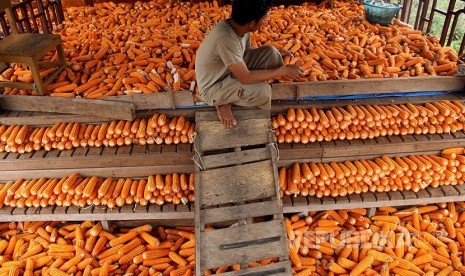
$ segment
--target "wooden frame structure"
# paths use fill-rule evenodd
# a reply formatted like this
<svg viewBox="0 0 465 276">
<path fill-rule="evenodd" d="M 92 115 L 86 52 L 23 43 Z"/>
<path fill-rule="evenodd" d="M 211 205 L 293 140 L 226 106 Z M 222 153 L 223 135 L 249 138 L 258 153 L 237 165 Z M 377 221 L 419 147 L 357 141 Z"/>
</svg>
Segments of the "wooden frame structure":
<svg viewBox="0 0 465 276">
<path fill-rule="evenodd" d="M 183 145 L 136 145 L 110 148 L 80 148 L 64 151 L 53 150 L 49 152 L 41 151 L 26 154 L 0 153 L 0 181 L 37 177 L 61 177 L 76 171 L 84 176 L 90 175 L 124 177 L 145 177 L 149 174 L 182 173 L 194 173 L 194 162 L 190 159 L 194 154 L 192 144 Z M 368 140 L 337 141 L 308 144 L 279 144 L 280 159 L 277 166 L 288 166 L 294 162 L 312 161 L 317 162 L 324 162 L 370 158 L 384 154 L 394 156 L 416 154 L 438 154 L 443 148 L 465 146 L 465 130 L 452 134 L 415 135 L 384 137 Z M 114 209 L 95 207 L 55 207 L 16 209 L 12 208 L 0 209 L 0 220 L 61 220 L 65 219 L 78 221 L 87 219 L 124 221 L 139 219 L 160 221 L 168 225 L 193 225 L 195 203 L 175 206 L 171 204 L 143 206 L 130 205 Z M 416 193 L 408 191 L 399 192 L 354 194 L 338 198 L 327 197 L 321 198 L 284 196 L 284 213 L 307 212 L 313 210 L 324 210 L 344 208 L 368 208 L 388 205 L 392 206 L 465 200 L 464 186 L 429 188 Z M 319 95 L 334 90 L 334 82 L 315 83 L 319 90 L 310 90 L 312 83 L 274 85 L 275 97 L 283 99 L 289 98 L 293 101 L 273 101 L 272 113 L 283 113 L 290 107 L 303 107 L 314 106 L 320 108 L 350 104 L 376 104 L 411 103 L 418 104 L 436 100 L 457 100 L 465 102 L 463 95 L 459 92 L 432 96 L 410 97 L 396 97 L 338 100 L 302 100 L 309 95 Z M 178 104 L 183 105 L 193 104 L 191 92 L 173 92 L 173 97 L 162 93 L 116 98 L 106 102 L 132 104 L 137 111 L 136 116 L 140 117 L 170 106 L 175 103 L 176 109 L 166 109 L 162 111 L 174 116 L 183 115 L 192 118 L 199 108 L 179 108 Z M 48 125 L 66 120 L 95 123 L 105 122 L 112 119 L 103 117 L 96 117 L 91 114 L 58 114 L 29 111 L 7 111 L 0 115 L 0 123 L 12 123 L 19 124 L 36 122 L 38 118 L 45 121 L 34 125 Z M 387 94 L 399 91 L 414 91 L 419 88 L 412 82 L 414 78 L 395 80 L 395 88 L 388 85 L 390 80 L 380 79 L 343 83 L 336 94 L 350 95 L 361 91 L 372 97 L 369 87 L 384 87 L 375 94 Z M 464 91 L 465 77 L 434 77 L 421 80 L 435 86 L 424 86 L 432 91 Z M 20 96 L 8 96 L 4 95 L 0 100 L 7 102 Z M 157 97 L 175 101 L 158 104 Z M 201 110 L 212 110 L 207 107 L 201 107 Z M 296 94 L 297 90 L 309 92 Z M 88 103 L 96 103 L 90 99 Z"/>
<path fill-rule="evenodd" d="M 50 34 L 28 33 L 20 33 L 17 24 L 15 15 L 12 10 L 12 5 L 10 0 L 0 3 L 0 11 L 5 11 L 13 34 L 10 35 L 0 41 L 0 62 L 7 63 L 20 63 L 27 64 L 31 71 L 34 83 L 32 84 L 21 82 L 13 82 L 1 81 L 0 86 L 7 86 L 25 89 L 33 89 L 40 95 L 45 95 L 45 87 L 55 79 L 61 71 L 65 69 L 66 65 L 66 61 L 60 35 Z M 59 62 L 44 62 L 40 60 L 53 49 L 57 50 Z M 40 68 L 57 68 L 43 81 L 40 72 Z"/>
</svg>

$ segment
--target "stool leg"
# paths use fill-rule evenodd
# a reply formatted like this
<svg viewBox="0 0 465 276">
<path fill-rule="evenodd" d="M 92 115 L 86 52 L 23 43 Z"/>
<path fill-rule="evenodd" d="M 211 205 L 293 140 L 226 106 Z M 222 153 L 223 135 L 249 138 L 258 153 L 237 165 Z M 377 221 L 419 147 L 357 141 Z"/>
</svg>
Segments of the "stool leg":
<svg viewBox="0 0 465 276">
<path fill-rule="evenodd" d="M 45 91 L 45 87 L 44 87 L 42 79 L 40 75 L 40 71 L 38 65 L 34 62 L 36 61 L 32 61 L 29 65 L 30 65 L 37 93 L 39 94 L 37 95 L 43 96 Z"/>
<path fill-rule="evenodd" d="M 56 49 L 58 54 L 59 59 L 59 63 L 62 65 L 66 65 L 66 60 L 64 51 L 62 43 L 58 44 L 60 45 L 57 45 Z"/>
</svg>

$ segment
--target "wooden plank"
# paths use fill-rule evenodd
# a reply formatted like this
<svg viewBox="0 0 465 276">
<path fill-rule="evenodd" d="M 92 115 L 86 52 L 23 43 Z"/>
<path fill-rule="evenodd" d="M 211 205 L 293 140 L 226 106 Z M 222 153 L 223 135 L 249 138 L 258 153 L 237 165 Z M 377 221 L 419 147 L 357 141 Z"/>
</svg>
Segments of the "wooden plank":
<svg viewBox="0 0 465 276">
<path fill-rule="evenodd" d="M 199 150 L 204 151 L 219 149 L 231 148 L 252 145 L 264 144 L 268 142 L 268 136 L 271 126 L 271 122 L 269 118 L 267 119 L 251 119 L 239 122 L 237 126 L 233 128 L 226 128 L 218 121 L 205 122 L 201 121 L 196 123 L 197 132 L 202 138 L 199 142 Z M 205 136 L 201 134 L 205 132 Z"/>
<path fill-rule="evenodd" d="M 89 147 L 89 149 L 87 153 L 87 156 L 101 156 L 102 153 L 104 148 L 102 147 Z"/>
<path fill-rule="evenodd" d="M 105 156 L 109 156 L 113 157 L 115 156 L 118 149 L 116 148 L 118 147 L 104 147 L 102 153 L 102 157 Z"/>
<path fill-rule="evenodd" d="M 361 196 L 363 200 L 363 202 L 376 202 L 376 196 L 372 193 L 362 193 Z"/>
<path fill-rule="evenodd" d="M 75 149 L 74 148 L 69 150 L 64 150 L 60 152 L 59 157 L 69 157 L 73 155 Z"/>
<path fill-rule="evenodd" d="M 166 145 L 168 144 L 163 144 L 162 147 L 162 154 L 169 153 L 176 153 L 176 149 L 177 149 L 176 145 L 172 144 Z"/>
<path fill-rule="evenodd" d="M 342 80 L 318 82 L 291 83 L 287 84 L 272 84 L 273 93 L 272 100 L 295 100 L 295 92 L 298 86 L 301 97 L 321 97 L 321 95 L 330 96 L 355 95 L 360 94 L 377 94 L 396 93 L 438 91 L 463 91 L 464 87 L 465 77 L 434 77 L 428 76 L 428 77 L 376 79 Z"/>
<path fill-rule="evenodd" d="M 292 206 L 292 200 L 290 196 L 286 195 L 285 195 L 281 198 L 283 205 L 289 206 Z"/>
<path fill-rule="evenodd" d="M 129 95 L 109 97 L 104 98 L 105 101 L 113 101 L 133 104 L 137 110 L 143 110 L 166 109 L 171 109 L 173 106 L 171 102 L 171 96 L 165 92 L 160 93 L 147 94 L 135 95 Z M 181 91 L 172 93 L 174 101 L 174 106 L 179 107 L 186 107 L 195 105 L 192 95 L 192 91 Z"/>
<path fill-rule="evenodd" d="M 430 198 L 430 195 L 426 190 L 422 189 L 416 193 L 417 197 L 420 199 L 425 198 L 423 199 Z"/>
<path fill-rule="evenodd" d="M 443 191 L 439 188 L 427 187 L 426 189 L 429 194 L 434 198 L 435 197 L 443 197 L 445 195 Z"/>
<path fill-rule="evenodd" d="M 335 198 L 334 198 L 330 196 L 325 196 L 321 198 L 322 204 L 323 205 L 334 205 L 335 203 Z"/>
<path fill-rule="evenodd" d="M 0 181 L 9 181 L 16 180 L 20 178 L 38 178 L 42 177 L 53 178 L 59 178 L 70 175 L 75 172 L 80 174 L 81 176 L 88 177 L 97 175 L 101 177 L 147 177 L 148 174 L 167 174 L 176 172 L 179 173 L 192 173 L 194 170 L 194 164 L 190 165 L 173 165 L 151 166 L 122 167 L 92 168 L 78 168 L 56 169 L 27 170 L 5 171 L 0 171 Z"/>
<path fill-rule="evenodd" d="M 392 191 L 387 193 L 391 201 L 392 200 L 403 200 L 404 198 L 401 192 L 399 191 Z"/>
<path fill-rule="evenodd" d="M 287 247 L 287 241 L 284 231 L 284 225 L 282 220 L 271 220 L 273 221 L 252 224 L 204 232 L 200 236 L 201 253 L 200 260 L 200 265 L 203 269 L 210 268 L 214 268 L 222 266 L 261 260 L 273 257 L 287 257 L 288 252 Z"/>
<path fill-rule="evenodd" d="M 253 119 L 270 119 L 270 115 L 269 111 L 260 110 L 256 109 L 239 110 L 235 107 L 234 106 L 233 111 L 235 118 L 238 123 L 242 121 Z M 204 111 L 200 112 L 196 112 L 196 122 L 219 122 L 218 118 L 217 113 L 216 111 Z"/>
<path fill-rule="evenodd" d="M 401 191 L 401 193 L 403 197 L 405 200 L 416 199 L 417 197 L 416 193 L 412 191 Z"/>
<path fill-rule="evenodd" d="M 272 162 L 268 160 L 249 164 L 210 170 L 199 172 L 201 186 L 201 190 L 199 196 L 200 199 L 199 204 L 206 206 L 234 202 L 238 202 L 275 196 L 275 192 Z"/>
<path fill-rule="evenodd" d="M 186 212 L 186 213 L 190 212 L 189 206 L 186 204 L 178 204 L 174 206 L 176 207 L 175 208 L 176 212 Z"/>
<path fill-rule="evenodd" d="M 282 208 L 278 205 L 277 201 L 264 201 L 266 202 L 248 203 L 250 204 L 223 207 L 208 209 L 201 210 L 201 219 L 205 224 L 209 224 L 219 222 L 223 222 L 231 220 L 237 220 L 249 218 L 259 217 L 268 215 L 272 215 L 282 213 Z"/>
<path fill-rule="evenodd" d="M 352 203 L 359 203 L 363 202 L 363 201 L 362 197 L 358 194 L 350 194 L 349 196 L 348 194 L 349 200 L 349 202 Z"/>
<path fill-rule="evenodd" d="M 184 153 L 188 152 L 191 153 L 192 151 L 192 145 L 189 143 L 185 143 L 187 144 L 178 144 L 177 147 L 177 152 L 180 153 Z"/>
<path fill-rule="evenodd" d="M 304 206 L 308 205 L 308 203 L 306 197 L 300 196 L 296 196 L 298 197 L 293 197 L 291 198 L 292 202 L 292 206 Z"/>
<path fill-rule="evenodd" d="M 192 155 L 191 152 L 161 155 L 148 154 L 142 155 L 115 155 L 112 153 L 118 149 L 116 148 L 105 148 L 101 155 L 93 155 L 85 156 L 87 149 L 81 148 L 77 148 L 72 157 L 58 157 L 48 158 L 45 163 L 43 158 L 38 159 L 35 153 L 31 158 L 26 160 L 12 159 L 0 159 L 0 166 L 1 170 L 19 170 L 50 169 L 93 168 L 116 167 L 124 167 L 129 164 L 132 166 L 148 166 L 171 165 L 194 165 L 191 159 Z"/>
<path fill-rule="evenodd" d="M 36 111 L 62 113 L 74 114 L 92 116 L 124 120 L 135 120 L 135 105 L 131 103 L 127 103 L 115 101 L 99 100 L 94 100 L 75 98 L 49 97 L 41 97 L 0 95 L 0 105 L 2 109 L 24 111 Z"/>
<path fill-rule="evenodd" d="M 132 155 L 137 155 L 146 154 L 148 151 L 147 145 L 138 145 L 136 144 L 133 146 Z"/>
<path fill-rule="evenodd" d="M 465 190 L 465 185 L 450 186 L 456 189 L 462 189 L 458 193 L 458 195 L 444 195 L 443 189 L 429 187 L 425 190 L 421 190 L 416 194 L 416 198 L 406 199 L 400 194 L 396 192 L 382 193 L 373 193 L 376 197 L 376 201 L 363 201 L 359 200 L 347 202 L 348 201 L 339 201 L 340 197 L 335 198 L 336 203 L 331 205 L 325 205 L 320 202 L 318 202 L 316 197 L 308 197 L 310 201 L 315 198 L 315 204 L 310 203 L 306 206 L 293 206 L 288 204 L 284 204 L 283 209 L 283 213 L 291 213 L 315 211 L 336 210 L 342 209 L 363 208 L 375 208 L 385 206 L 404 206 L 424 204 L 432 204 L 440 202 L 455 202 L 464 200 Z M 367 197 L 363 193 L 361 197 Z M 391 198 L 387 197 L 390 193 Z"/>
<path fill-rule="evenodd" d="M 454 187 L 458 192 L 461 195 L 465 195 L 465 184 L 461 184 L 459 185 L 455 185 Z"/>
<path fill-rule="evenodd" d="M 248 276 L 246 275 L 255 276 L 264 276 L 268 275 L 277 276 L 287 276 L 292 274 L 291 269 L 291 265 L 289 261 L 280 261 L 282 262 L 273 263 L 263 266 L 249 268 L 236 271 L 227 272 L 225 273 L 221 273 L 222 276 Z"/>
<path fill-rule="evenodd" d="M 33 112 L 33 116 L 28 116 L 24 115 L 16 117 L 4 117 L 0 116 L 0 124 L 11 125 L 26 125 L 34 127 L 45 126 L 49 126 L 58 123 L 66 122 L 89 123 L 101 123 L 111 121 L 111 119 L 107 118 L 91 116 L 81 115 L 67 114 L 53 113 Z"/>
<path fill-rule="evenodd" d="M 445 195 L 451 196 L 455 196 L 459 195 L 459 192 L 452 186 L 441 186 L 441 188 L 443 191 Z"/>
<path fill-rule="evenodd" d="M 86 156 L 88 151 L 88 148 L 84 148 L 81 147 L 77 148 L 76 148 L 73 154 L 73 157 Z"/>
<path fill-rule="evenodd" d="M 219 154 L 206 156 L 202 156 L 202 164 L 204 167 L 204 169 L 210 169 L 219 167 L 223 167 L 238 164 L 247 163 L 261 161 L 271 158 L 271 155 L 269 146 L 264 147 L 266 148 L 262 148 L 247 150 L 243 150 L 239 152 L 235 152 Z"/>
</svg>

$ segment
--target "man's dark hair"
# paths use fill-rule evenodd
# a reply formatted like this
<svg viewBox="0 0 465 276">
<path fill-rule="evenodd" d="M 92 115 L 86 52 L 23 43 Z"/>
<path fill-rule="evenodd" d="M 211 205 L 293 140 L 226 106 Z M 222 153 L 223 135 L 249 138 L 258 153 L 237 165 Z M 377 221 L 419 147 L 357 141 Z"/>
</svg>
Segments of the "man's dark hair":
<svg viewBox="0 0 465 276">
<path fill-rule="evenodd" d="M 257 22 L 265 16 L 271 4 L 271 0 L 233 0 L 232 5 L 232 18 L 237 24 L 244 25 L 248 23 L 253 21 Z"/>
</svg>

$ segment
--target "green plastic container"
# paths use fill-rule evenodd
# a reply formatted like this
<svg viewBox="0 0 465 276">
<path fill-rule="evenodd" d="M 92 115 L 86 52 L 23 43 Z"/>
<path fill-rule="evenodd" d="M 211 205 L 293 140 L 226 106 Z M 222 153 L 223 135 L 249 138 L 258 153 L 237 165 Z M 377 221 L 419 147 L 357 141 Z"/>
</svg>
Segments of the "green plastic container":
<svg viewBox="0 0 465 276">
<path fill-rule="evenodd" d="M 375 0 L 373 5 L 373 0 L 365 0 L 364 3 L 366 18 L 370 23 L 375 24 L 377 23 L 381 25 L 385 26 L 390 24 L 392 20 L 399 10 L 399 5 L 394 3 L 385 3 L 385 6 L 381 0 Z"/>
</svg>

